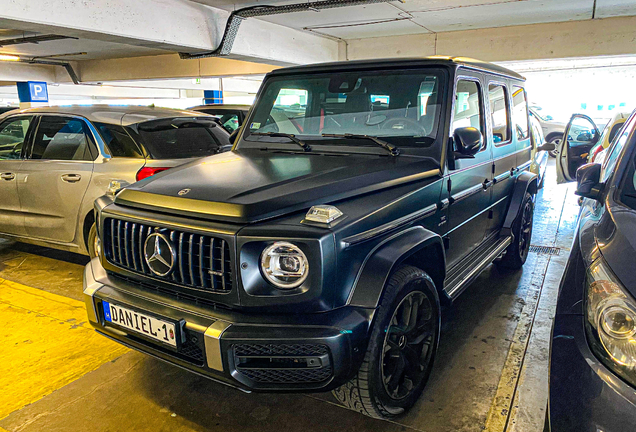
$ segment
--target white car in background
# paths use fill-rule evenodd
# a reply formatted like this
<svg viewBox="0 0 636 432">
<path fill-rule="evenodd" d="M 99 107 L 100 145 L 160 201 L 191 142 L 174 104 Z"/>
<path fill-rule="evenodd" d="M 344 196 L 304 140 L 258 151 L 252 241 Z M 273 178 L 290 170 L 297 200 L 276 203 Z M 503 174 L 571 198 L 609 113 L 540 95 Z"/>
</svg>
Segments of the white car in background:
<svg viewBox="0 0 636 432">
<path fill-rule="evenodd" d="M 555 144 L 556 150 L 549 152 L 551 157 L 556 157 L 556 153 L 562 140 L 566 125 L 565 123 L 558 122 L 554 121 L 552 117 L 548 115 L 540 115 L 541 107 L 533 106 L 529 108 L 531 117 L 535 118 L 539 123 L 546 141 L 547 142 Z"/>
</svg>

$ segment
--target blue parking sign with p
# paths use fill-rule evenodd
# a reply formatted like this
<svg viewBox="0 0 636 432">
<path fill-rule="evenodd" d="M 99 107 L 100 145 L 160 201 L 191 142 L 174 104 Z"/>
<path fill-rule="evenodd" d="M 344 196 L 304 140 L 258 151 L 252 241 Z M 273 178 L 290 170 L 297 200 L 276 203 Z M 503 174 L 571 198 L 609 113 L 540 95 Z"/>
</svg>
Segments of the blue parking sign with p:
<svg viewBox="0 0 636 432">
<path fill-rule="evenodd" d="M 48 91 L 46 82 L 38 82 L 31 81 L 27 82 L 17 82 L 18 92 L 20 102 L 48 102 Z"/>
</svg>

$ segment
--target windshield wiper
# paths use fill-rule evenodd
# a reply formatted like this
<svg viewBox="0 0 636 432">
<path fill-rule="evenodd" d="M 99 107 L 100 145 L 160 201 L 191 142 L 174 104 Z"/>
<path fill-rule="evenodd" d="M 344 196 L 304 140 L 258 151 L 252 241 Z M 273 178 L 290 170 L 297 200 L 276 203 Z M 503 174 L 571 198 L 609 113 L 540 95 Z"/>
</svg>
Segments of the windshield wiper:
<svg viewBox="0 0 636 432">
<path fill-rule="evenodd" d="M 323 137 L 341 138 L 350 139 L 366 139 L 370 140 L 387 150 L 393 156 L 399 156 L 400 152 L 399 148 L 379 138 L 374 136 L 357 134 L 346 133 L 344 134 L 322 134 Z"/>
<path fill-rule="evenodd" d="M 249 135 L 256 135 L 274 137 L 284 137 L 289 139 L 293 142 L 300 146 L 305 152 L 311 151 L 311 147 L 307 144 L 299 139 L 293 134 L 284 133 L 280 132 L 268 132 L 264 133 L 258 132 L 253 132 Z"/>
</svg>

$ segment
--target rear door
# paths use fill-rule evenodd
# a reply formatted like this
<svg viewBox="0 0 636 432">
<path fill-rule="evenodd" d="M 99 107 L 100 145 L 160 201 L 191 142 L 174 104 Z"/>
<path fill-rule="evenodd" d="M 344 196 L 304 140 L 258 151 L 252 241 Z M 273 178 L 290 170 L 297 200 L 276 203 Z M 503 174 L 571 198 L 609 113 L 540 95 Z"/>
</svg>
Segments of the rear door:
<svg viewBox="0 0 636 432">
<path fill-rule="evenodd" d="M 18 174 L 23 163 L 23 154 L 33 122 L 33 116 L 12 116 L 0 123 L 0 232 L 15 235 L 24 235 L 24 218 L 21 212 L 17 183 Z"/>
<path fill-rule="evenodd" d="M 597 127 L 591 118 L 582 114 L 574 114 L 567 125 L 564 133 L 564 137 L 559 146 L 559 150 L 557 158 L 557 183 L 564 183 L 576 180 L 576 172 L 579 167 L 587 163 L 588 157 L 592 148 L 599 140 L 600 135 Z"/>
<path fill-rule="evenodd" d="M 459 262 L 461 258 L 471 252 L 483 241 L 488 219 L 487 209 L 490 204 L 490 190 L 485 187 L 491 179 L 491 149 L 485 141 L 481 151 L 476 154 L 474 158 L 466 159 L 457 159 L 448 179 L 447 187 L 450 193 L 449 222 L 447 261 L 449 268 Z M 482 86 L 478 76 L 467 75 L 457 79 L 454 106 L 454 116 L 450 131 L 451 137 L 456 128 L 467 127 L 476 127 L 485 136 L 485 114 Z"/>
<path fill-rule="evenodd" d="M 46 115 L 41 117 L 35 132 L 32 144 L 21 168 L 18 180 L 18 189 L 22 212 L 25 218 L 25 229 L 28 236 L 52 241 L 70 243 L 75 238 L 80 206 L 92 176 L 94 160 L 98 154 L 91 134 L 85 120 L 77 117 L 50 115 Z"/>
<path fill-rule="evenodd" d="M 493 143 L 493 162 L 492 169 L 494 177 L 494 184 L 492 188 L 492 198 L 491 219 L 488 230 L 488 235 L 498 231 L 502 225 L 508 205 L 508 199 L 511 194 L 514 182 L 514 176 L 517 166 L 517 150 L 512 131 L 511 103 L 508 88 L 504 81 L 490 81 L 488 90 L 489 112 L 490 116 L 488 140 Z"/>
</svg>

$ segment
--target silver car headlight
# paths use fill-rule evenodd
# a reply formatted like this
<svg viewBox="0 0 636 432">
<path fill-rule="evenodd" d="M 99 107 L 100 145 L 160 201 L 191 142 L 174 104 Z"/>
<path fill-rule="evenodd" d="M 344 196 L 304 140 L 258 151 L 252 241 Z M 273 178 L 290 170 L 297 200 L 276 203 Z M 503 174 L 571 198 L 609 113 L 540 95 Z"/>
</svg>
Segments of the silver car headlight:
<svg viewBox="0 0 636 432">
<path fill-rule="evenodd" d="M 636 302 L 615 277 L 603 259 L 599 259 L 588 269 L 587 282 L 587 303 L 586 308 L 588 336 L 590 337 L 590 345 L 595 354 L 602 359 L 607 366 L 630 383 L 636 383 Z"/>
<path fill-rule="evenodd" d="M 268 281 L 278 288 L 283 289 L 291 289 L 300 286 L 307 278 L 309 270 L 309 264 L 306 256 L 298 246 L 288 242 L 276 242 L 262 251 L 261 259 L 261 269 L 264 276 Z"/>
</svg>

